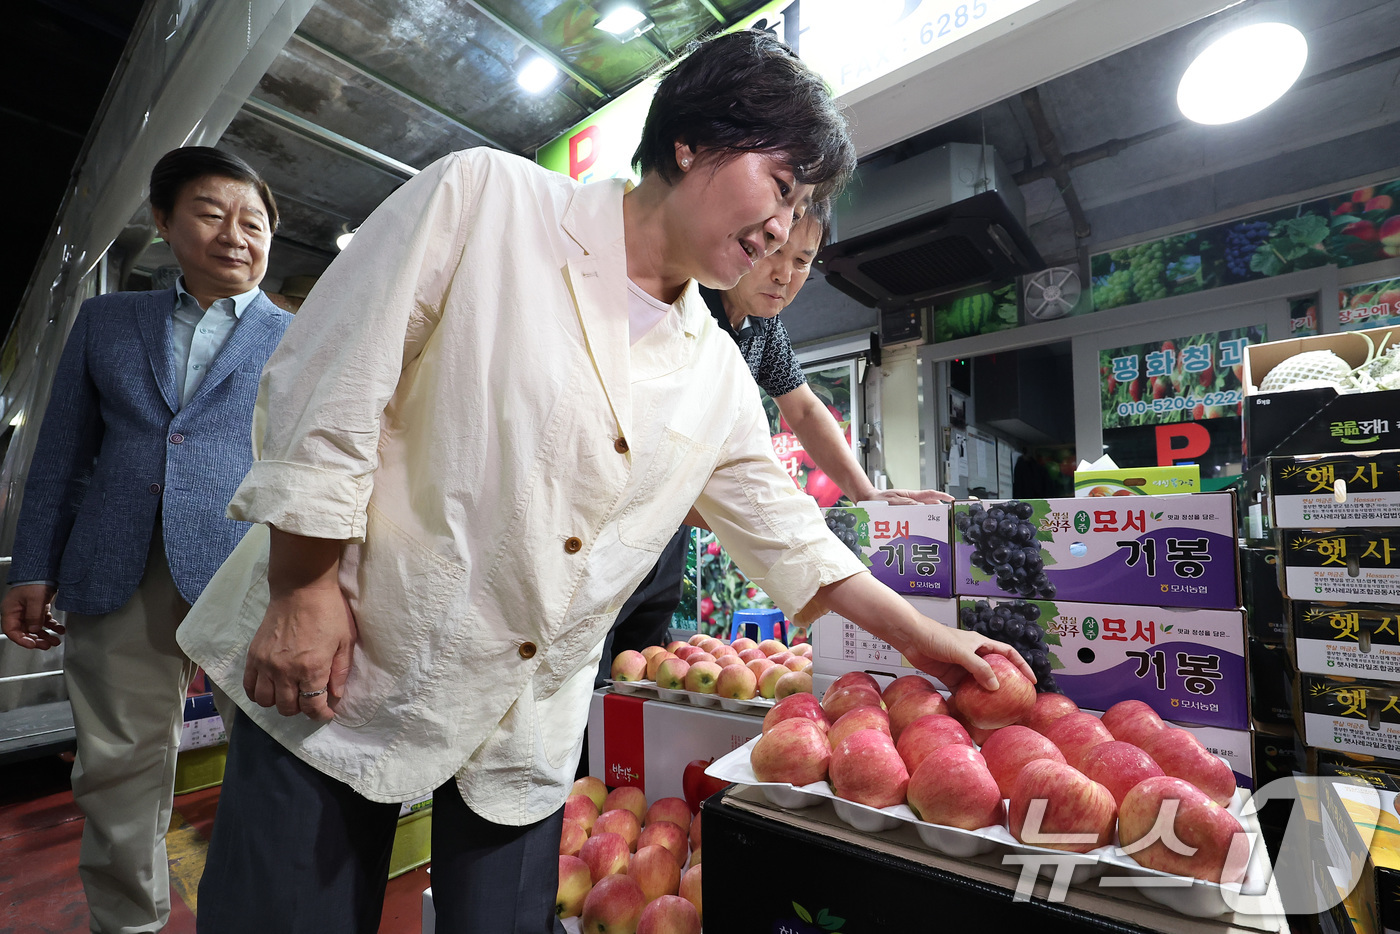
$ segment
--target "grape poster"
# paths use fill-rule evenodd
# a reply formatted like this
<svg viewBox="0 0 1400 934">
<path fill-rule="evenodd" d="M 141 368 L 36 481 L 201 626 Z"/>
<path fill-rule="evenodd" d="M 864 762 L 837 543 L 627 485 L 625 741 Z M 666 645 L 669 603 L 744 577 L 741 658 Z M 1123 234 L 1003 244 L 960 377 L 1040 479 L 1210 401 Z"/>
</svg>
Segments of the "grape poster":
<svg viewBox="0 0 1400 934">
<path fill-rule="evenodd" d="M 1240 415 L 1243 402 L 1242 378 L 1245 347 L 1265 340 L 1263 327 L 1251 327 L 1105 350 L 1100 353 L 1102 424 L 1104 429 L 1178 423 Z"/>
<path fill-rule="evenodd" d="M 1380 185 L 1357 190 L 1185 234 L 1095 255 L 1091 260 L 1092 299 L 1096 311 L 1330 265 L 1347 268 L 1400 256 L 1400 179 Z"/>
</svg>

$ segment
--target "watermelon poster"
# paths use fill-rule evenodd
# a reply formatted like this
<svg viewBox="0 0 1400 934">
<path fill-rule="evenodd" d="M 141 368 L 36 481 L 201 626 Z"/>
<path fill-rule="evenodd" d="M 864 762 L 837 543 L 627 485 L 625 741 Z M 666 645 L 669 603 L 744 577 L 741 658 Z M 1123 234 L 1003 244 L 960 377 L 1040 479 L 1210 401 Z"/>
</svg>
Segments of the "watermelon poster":
<svg viewBox="0 0 1400 934">
<path fill-rule="evenodd" d="M 1015 328 L 1020 324 L 1017 282 L 1013 281 L 997 288 L 935 304 L 932 309 L 934 342 L 945 342 Z"/>
<path fill-rule="evenodd" d="M 1264 341 L 1264 328 L 1255 326 L 1100 351 L 1102 417 L 1104 429 L 1165 424 L 1240 416 L 1243 402 L 1242 378 L 1245 347 Z"/>
</svg>

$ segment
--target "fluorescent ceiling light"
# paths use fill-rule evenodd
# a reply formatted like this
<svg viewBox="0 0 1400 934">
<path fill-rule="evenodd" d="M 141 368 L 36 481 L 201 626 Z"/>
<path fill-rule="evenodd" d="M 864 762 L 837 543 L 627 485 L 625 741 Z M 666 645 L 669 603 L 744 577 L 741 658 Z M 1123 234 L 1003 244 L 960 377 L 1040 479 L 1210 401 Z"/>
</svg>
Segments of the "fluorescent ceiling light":
<svg viewBox="0 0 1400 934">
<path fill-rule="evenodd" d="M 1195 122 L 1208 125 L 1219 125 L 1241 120 L 1260 112 L 1282 97 L 1300 76 L 1307 59 L 1307 41 L 1296 27 L 1278 22 L 1258 22 L 1232 30 L 1214 41 L 1201 52 L 1184 73 L 1178 89 L 1178 105 L 1184 115 Z"/>
<path fill-rule="evenodd" d="M 342 251 L 346 249 L 355 235 L 356 230 L 351 230 L 341 234 L 336 237 L 335 243 L 338 250 Z"/>
<path fill-rule="evenodd" d="M 536 57 L 529 60 L 519 71 L 517 75 L 517 81 L 520 86 L 529 93 L 536 94 L 542 93 L 552 85 L 559 76 L 559 70 L 543 58 Z"/>
<path fill-rule="evenodd" d="M 23 410 L 21 410 L 13 416 L 9 423 L 10 427 L 16 428 L 22 425 L 24 420 Z"/>
<path fill-rule="evenodd" d="M 648 18 L 646 14 L 631 4 L 619 4 L 604 13 L 596 25 L 598 29 L 620 36 L 638 33 L 637 27 L 646 22 Z"/>
</svg>

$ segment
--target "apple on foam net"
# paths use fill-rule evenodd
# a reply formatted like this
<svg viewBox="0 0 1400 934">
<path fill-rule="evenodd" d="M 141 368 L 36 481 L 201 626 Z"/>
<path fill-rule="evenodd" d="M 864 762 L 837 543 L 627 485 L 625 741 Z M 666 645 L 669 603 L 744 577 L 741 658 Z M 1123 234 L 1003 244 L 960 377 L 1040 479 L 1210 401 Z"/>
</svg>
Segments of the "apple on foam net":
<svg viewBox="0 0 1400 934">
<path fill-rule="evenodd" d="M 1064 756 L 1065 762 L 1072 767 L 1078 769 L 1088 751 L 1100 744 L 1113 741 L 1114 737 L 1096 716 L 1088 713 L 1080 712 L 1059 718 L 1049 726 L 1045 734 L 1060 750 Z"/>
<path fill-rule="evenodd" d="M 829 744 L 833 749 L 845 738 L 853 733 L 863 729 L 874 729 L 883 732 L 888 736 L 891 732 L 889 714 L 877 707 L 863 706 L 850 710 L 830 726 L 826 736 Z"/>
<path fill-rule="evenodd" d="M 1166 775 L 1183 779 L 1191 783 L 1220 805 L 1228 805 L 1233 798 L 1236 788 L 1235 776 L 1229 765 L 1206 749 L 1194 736 L 1184 730 L 1172 726 L 1149 737 L 1144 748 Z"/>
<path fill-rule="evenodd" d="M 861 706 L 873 706 L 883 708 L 878 692 L 860 685 L 849 684 L 838 688 L 834 686 L 826 691 L 821 702 L 828 719 L 833 723 L 843 715 L 851 710 Z"/>
<path fill-rule="evenodd" d="M 758 681 L 753 672 L 741 664 L 733 664 L 723 668 L 717 679 L 716 692 L 720 697 L 735 699 L 753 699 L 757 693 Z"/>
<path fill-rule="evenodd" d="M 677 653 L 680 648 L 690 646 L 686 641 L 674 640 L 665 646 L 666 650 L 675 654 Z"/>
<path fill-rule="evenodd" d="M 791 658 L 795 657 L 790 651 L 785 649 L 784 651 L 775 653 L 767 657 L 775 664 L 782 665 Z"/>
<path fill-rule="evenodd" d="M 882 692 L 882 700 L 888 709 L 892 710 L 899 701 L 908 694 L 936 692 L 936 689 L 929 680 L 918 675 L 904 675 L 893 680 Z"/>
<path fill-rule="evenodd" d="M 652 681 L 656 681 L 661 664 L 666 660 L 676 658 L 675 656 L 662 650 L 661 652 L 652 654 L 648 660 L 647 671 L 647 680 Z"/>
<path fill-rule="evenodd" d="M 735 655 L 723 655 L 713 661 L 722 668 L 738 666 L 745 664 Z"/>
<path fill-rule="evenodd" d="M 980 748 L 988 770 L 993 777 L 1003 797 L 1010 797 L 1016 779 L 1025 765 L 1038 759 L 1047 759 L 1064 764 L 1065 759 L 1058 747 L 1046 737 L 1025 726 L 1011 725 L 995 731 Z"/>
<path fill-rule="evenodd" d="M 905 763 L 907 771 L 912 775 L 925 758 L 935 751 L 949 745 L 963 745 L 972 748 L 972 741 L 965 728 L 952 717 L 938 714 L 930 714 L 919 718 L 905 728 L 896 742 L 896 748 Z"/>
<path fill-rule="evenodd" d="M 728 645 L 723 645 L 711 651 L 712 653 L 717 659 L 727 656 L 737 656 L 738 652 Z"/>
<path fill-rule="evenodd" d="M 842 688 L 849 684 L 858 684 L 880 693 L 879 684 L 874 677 L 865 672 L 856 670 L 845 673 L 836 678 L 828 688 L 828 692 Z"/>
<path fill-rule="evenodd" d="M 594 885 L 607 876 L 625 871 L 629 864 L 630 852 L 627 842 L 622 836 L 614 833 L 594 833 L 581 847 L 579 857 L 588 865 Z"/>
<path fill-rule="evenodd" d="M 973 744 L 980 747 L 995 730 L 976 727 L 970 723 L 964 715 L 958 711 L 954 698 L 951 696 L 947 698 L 948 708 L 948 715 L 955 719 L 964 729 L 968 734 Z"/>
<path fill-rule="evenodd" d="M 617 655 L 614 659 L 610 671 L 610 675 L 613 681 L 630 682 L 645 680 L 647 673 L 647 660 L 645 656 L 634 650 L 625 650 Z"/>
<path fill-rule="evenodd" d="M 677 895 L 664 895 L 647 904 L 639 919 L 635 934 L 701 934 L 701 920 L 697 908 L 688 900 Z"/>
<path fill-rule="evenodd" d="M 703 922 L 702 891 L 702 872 L 701 867 L 697 862 L 683 874 L 679 890 L 680 896 L 691 902 L 695 907 L 701 921 Z"/>
<path fill-rule="evenodd" d="M 1030 845 L 1081 853 L 1106 845 L 1112 840 L 1116 814 L 1116 804 L 1110 792 L 1069 765 L 1048 759 L 1029 762 L 1017 777 L 1010 798 L 1010 831 L 1017 840 Z M 1044 810 L 1037 822 L 1031 811 L 1032 804 L 1044 800 Z M 1085 838 L 1080 841 L 1055 839 L 1061 836 L 1075 836 Z"/>
<path fill-rule="evenodd" d="M 620 807 L 603 812 L 595 823 L 592 831 L 593 835 L 608 833 L 614 833 L 623 837 L 627 844 L 630 851 L 635 851 L 641 830 L 641 824 L 639 818 L 631 811 Z"/>
<path fill-rule="evenodd" d="M 1021 724 L 1043 734 L 1054 721 L 1069 714 L 1081 711 L 1075 702 L 1064 695 L 1052 692 L 1038 692 L 1034 706 L 1029 713 L 1021 720 Z"/>
<path fill-rule="evenodd" d="M 665 820 L 655 822 L 643 828 L 637 842 L 638 853 L 645 846 L 659 845 L 666 849 L 675 860 L 678 868 L 684 865 L 689 851 L 687 830 L 679 825 Z"/>
<path fill-rule="evenodd" d="M 718 649 L 724 645 L 722 641 L 716 638 L 710 637 L 700 643 L 701 648 L 713 655 Z"/>
<path fill-rule="evenodd" d="M 907 770 L 890 737 L 877 730 L 860 730 L 845 738 L 831 753 L 828 769 L 829 780 L 835 794 L 845 799 L 877 808 L 893 806 L 904 802 L 909 778 Z"/>
<path fill-rule="evenodd" d="M 692 822 L 692 815 L 684 798 L 672 796 L 658 799 L 650 804 L 644 816 L 643 823 L 644 828 L 658 821 L 669 821 L 676 824 L 688 832 Z"/>
<path fill-rule="evenodd" d="M 702 642 L 706 641 L 711 637 L 703 633 L 696 633 L 689 637 L 687 643 L 693 646 L 699 646 Z"/>
<path fill-rule="evenodd" d="M 796 717 L 783 720 L 765 731 L 750 752 L 750 766 L 759 782 L 784 782 L 800 786 L 827 779 L 833 752 L 827 741 L 826 733 L 810 719 Z"/>
<path fill-rule="evenodd" d="M 766 655 L 771 656 L 787 650 L 787 645 L 777 639 L 768 639 L 759 643 L 758 646 Z"/>
<path fill-rule="evenodd" d="M 757 684 L 757 679 L 761 678 L 767 671 L 776 666 L 766 658 L 755 659 L 745 663 L 745 667 L 753 673 Z"/>
<path fill-rule="evenodd" d="M 580 793 L 571 793 L 566 799 L 564 810 L 564 816 L 566 820 L 571 819 L 576 821 L 582 826 L 586 833 L 591 833 L 600 812 L 598 807 L 589 795 Z"/>
<path fill-rule="evenodd" d="M 1023 675 L 1011 661 L 998 654 L 988 654 L 983 657 L 992 668 L 999 685 L 996 691 L 988 691 L 971 674 L 961 680 L 954 692 L 958 709 L 971 725 L 984 729 L 995 729 L 1014 724 L 1031 711 L 1036 699 L 1035 685 Z"/>
<path fill-rule="evenodd" d="M 560 855 L 558 866 L 558 883 L 556 897 L 556 916 L 561 919 L 580 915 L 585 900 L 592 887 L 592 877 L 587 863 L 573 855 Z"/>
<path fill-rule="evenodd" d="M 739 651 L 737 657 L 746 664 L 756 659 L 763 659 L 768 657 L 763 651 L 755 646 Z"/>
<path fill-rule="evenodd" d="M 1151 736 L 1167 728 L 1163 720 L 1152 707 L 1140 700 L 1124 700 L 1113 705 L 1103 714 L 1102 721 L 1116 740 L 1127 742 L 1142 748 Z"/>
<path fill-rule="evenodd" d="M 634 934 L 646 904 L 644 893 L 636 881 L 625 875 L 610 875 L 596 882 L 584 901 L 582 911 L 582 930 L 596 934 Z"/>
<path fill-rule="evenodd" d="M 687 644 L 682 644 L 680 648 L 675 649 L 673 652 L 677 657 L 688 662 L 692 662 L 694 655 L 703 653 L 698 647 Z"/>
<path fill-rule="evenodd" d="M 794 694 L 802 693 L 811 694 L 813 687 L 813 682 L 810 673 L 806 671 L 798 671 L 794 670 L 787 673 L 780 678 L 775 689 L 774 698 L 780 700 Z"/>
<path fill-rule="evenodd" d="M 889 710 L 889 719 L 891 735 L 897 742 L 905 729 L 913 722 L 923 716 L 932 715 L 948 715 L 949 709 L 947 702 L 938 691 L 927 692 L 906 692 Z"/>
<path fill-rule="evenodd" d="M 588 838 L 588 832 L 578 820 L 564 819 L 562 828 L 559 851 L 560 855 L 578 856 L 583 844 Z"/>
<path fill-rule="evenodd" d="M 1145 751 L 1130 743 L 1115 740 L 1094 747 L 1083 757 L 1081 770 L 1087 777 L 1105 786 L 1120 806 L 1128 792 L 1139 783 L 1147 779 L 1164 775 L 1162 768 Z"/>
<path fill-rule="evenodd" d="M 685 686 L 685 679 L 690 667 L 689 663 L 673 656 L 662 661 L 657 670 L 655 681 L 659 687 L 672 690 L 683 690 Z"/>
<path fill-rule="evenodd" d="M 829 721 L 819 701 L 810 692 L 791 695 L 778 701 L 765 715 L 761 731 L 765 733 L 778 723 L 789 718 L 798 718 L 807 719 L 815 723 L 825 735 L 829 730 Z"/>
<path fill-rule="evenodd" d="M 782 677 L 792 672 L 782 665 L 773 664 L 758 677 L 758 692 L 761 697 L 771 699 L 775 698 L 777 686 Z"/>
<path fill-rule="evenodd" d="M 733 649 L 738 652 L 742 652 L 750 649 L 757 648 L 757 642 L 747 637 L 741 637 L 736 639 L 730 644 Z"/>
<path fill-rule="evenodd" d="M 789 650 L 794 654 L 804 657 L 811 658 L 813 653 L 812 645 L 805 643 L 802 643 L 791 646 Z"/>
<path fill-rule="evenodd" d="M 723 669 L 718 664 L 709 662 L 697 662 L 689 667 L 685 675 L 683 685 L 685 690 L 702 694 L 714 694 L 717 689 L 717 680 Z"/>
<path fill-rule="evenodd" d="M 576 780 L 571 787 L 570 795 L 579 794 L 585 795 L 593 801 L 596 808 L 600 809 L 604 803 L 608 794 L 608 789 L 602 780 L 592 776 L 586 776 Z"/>
<path fill-rule="evenodd" d="M 648 902 L 663 895 L 673 895 L 678 892 L 681 875 L 680 865 L 668 849 L 658 843 L 638 848 L 625 873 L 637 882 Z"/>
<path fill-rule="evenodd" d="M 972 830 L 1003 824 L 1005 817 L 1003 796 L 982 755 L 970 746 L 955 744 L 937 750 L 928 755 L 908 780 L 907 802 L 920 821 Z"/>
<path fill-rule="evenodd" d="M 1119 811 L 1119 845 L 1138 863 L 1148 868 L 1212 882 L 1234 883 L 1244 878 L 1249 856 L 1249 840 L 1236 818 L 1206 793 L 1185 780 L 1169 776 L 1159 776 L 1143 780 L 1126 794 Z M 1175 801 L 1171 827 L 1176 842 L 1170 842 L 1164 833 L 1152 831 L 1160 819 L 1165 820 L 1164 806 Z M 1145 838 L 1157 838 L 1140 850 L 1133 846 Z M 1193 847 L 1194 853 L 1182 852 Z"/>
<path fill-rule="evenodd" d="M 622 785 L 610 792 L 600 810 L 604 812 L 617 808 L 621 808 L 632 812 L 640 822 L 645 815 L 648 806 L 644 791 L 634 786 Z"/>
<path fill-rule="evenodd" d="M 783 666 L 794 672 L 800 672 L 809 671 L 812 667 L 812 662 L 809 658 L 802 656 L 794 656 L 783 662 Z"/>
</svg>

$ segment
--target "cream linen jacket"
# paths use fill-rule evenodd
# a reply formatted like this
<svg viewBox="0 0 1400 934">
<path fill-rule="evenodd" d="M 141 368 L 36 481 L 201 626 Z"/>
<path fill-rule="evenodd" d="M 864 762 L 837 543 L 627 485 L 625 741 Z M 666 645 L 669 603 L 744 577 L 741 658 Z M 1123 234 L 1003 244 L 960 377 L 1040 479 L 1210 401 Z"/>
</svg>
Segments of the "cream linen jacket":
<svg viewBox="0 0 1400 934">
<path fill-rule="evenodd" d="M 444 157 L 384 201 L 322 277 L 263 372 L 253 430 L 256 461 L 229 507 L 229 516 L 256 524 L 208 586 L 178 631 L 179 643 L 258 724 L 305 761 L 376 801 L 401 800 L 429 792 L 455 774 L 466 803 L 492 822 L 520 825 L 541 819 L 561 807 L 573 778 L 604 635 L 694 503 L 742 568 L 795 619 L 819 616 L 817 589 L 865 569 L 828 531 L 813 500 L 799 491 L 774 458 L 757 389 L 733 341 L 717 328 L 693 282 L 669 317 L 630 349 L 621 181 L 581 185 L 519 158 L 481 148 Z M 267 609 L 268 525 L 305 536 L 346 541 L 340 575 L 360 628 L 349 683 L 333 721 L 323 724 L 255 706 L 241 689 L 246 650 Z"/>
</svg>

